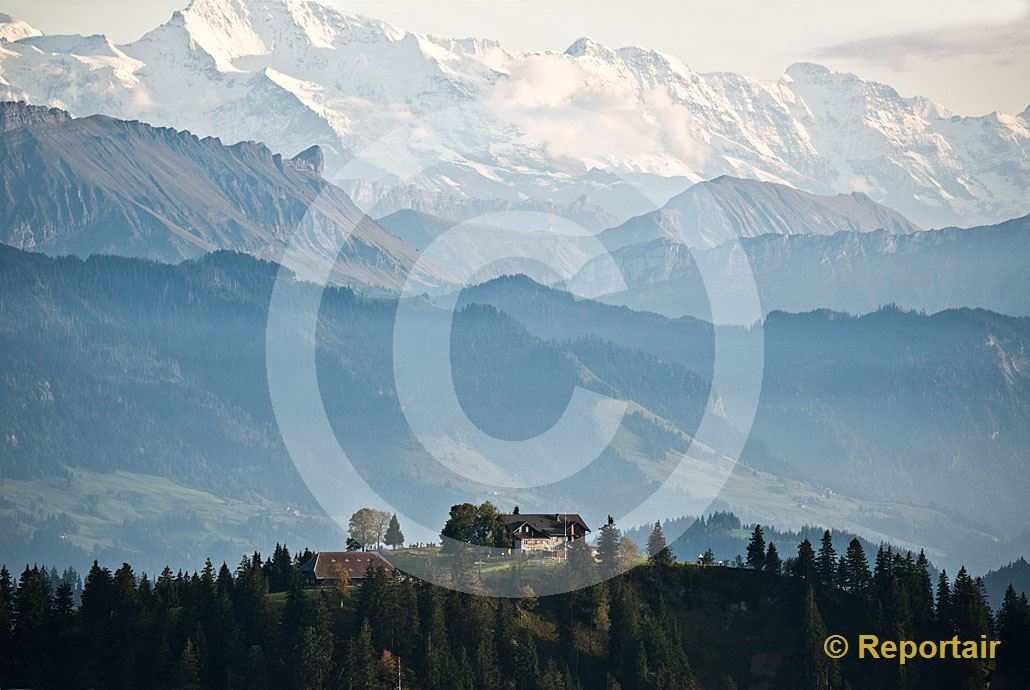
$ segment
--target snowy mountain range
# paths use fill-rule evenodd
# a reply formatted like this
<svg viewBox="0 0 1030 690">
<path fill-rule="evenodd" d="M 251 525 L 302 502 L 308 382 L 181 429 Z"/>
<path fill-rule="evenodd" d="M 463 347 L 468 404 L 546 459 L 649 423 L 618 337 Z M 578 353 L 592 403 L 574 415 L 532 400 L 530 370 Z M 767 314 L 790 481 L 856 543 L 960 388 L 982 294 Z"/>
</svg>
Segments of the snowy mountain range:
<svg viewBox="0 0 1030 690">
<path fill-rule="evenodd" d="M 18 21 L 0 16 L 0 98 L 61 107 L 77 116 L 99 114 L 145 121 L 233 141 L 257 140 L 290 157 L 316 144 L 325 150 L 328 173 L 366 210 L 378 217 L 404 207 L 456 218 L 464 205 L 521 207 L 564 214 L 571 208 L 596 210 L 581 221 L 594 231 L 654 210 L 693 183 L 726 175 L 775 182 L 826 195 L 862 192 L 925 227 L 989 223 L 1024 214 L 1030 204 L 1030 108 L 1019 115 L 958 116 L 921 97 L 903 97 L 890 87 L 810 64 L 793 64 L 777 81 L 760 81 L 729 73 L 696 73 L 677 58 L 638 47 L 612 49 L 583 38 L 563 52 L 517 52 L 489 40 L 448 38 L 412 33 L 375 20 L 343 14 L 319 3 L 294 0 L 196 0 L 135 42 L 118 46 L 103 36 L 46 36 Z"/>
</svg>

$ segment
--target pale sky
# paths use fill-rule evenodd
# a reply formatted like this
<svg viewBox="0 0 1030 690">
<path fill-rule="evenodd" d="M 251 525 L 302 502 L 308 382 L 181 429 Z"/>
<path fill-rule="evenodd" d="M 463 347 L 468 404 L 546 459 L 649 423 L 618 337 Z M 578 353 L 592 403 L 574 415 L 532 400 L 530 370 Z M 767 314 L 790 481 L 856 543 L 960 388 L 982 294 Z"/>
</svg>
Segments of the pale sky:
<svg viewBox="0 0 1030 690">
<path fill-rule="evenodd" d="M 763 79 L 776 78 L 792 62 L 813 61 L 893 85 L 902 95 L 924 95 L 960 114 L 979 115 L 995 110 L 1018 114 L 1030 103 L 1030 0 L 638 0 L 634 2 L 598 0 L 326 0 L 339 9 L 381 19 L 413 31 L 447 35 L 493 38 L 510 48 L 562 50 L 583 34 L 609 46 L 640 45 L 672 54 L 699 71 L 732 71 Z M 0 0 L 0 11 L 29 22 L 46 33 L 105 33 L 118 42 L 127 42 L 168 19 L 173 10 L 185 6 L 188 0 Z"/>
</svg>

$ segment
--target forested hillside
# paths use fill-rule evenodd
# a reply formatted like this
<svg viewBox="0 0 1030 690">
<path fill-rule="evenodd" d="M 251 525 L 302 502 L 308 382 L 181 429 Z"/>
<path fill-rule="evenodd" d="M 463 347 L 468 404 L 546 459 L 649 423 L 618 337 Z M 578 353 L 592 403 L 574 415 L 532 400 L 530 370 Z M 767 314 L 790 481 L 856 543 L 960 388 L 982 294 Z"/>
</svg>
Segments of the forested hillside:
<svg viewBox="0 0 1030 690">
<path fill-rule="evenodd" d="M 53 592 L 46 569 L 26 567 L 18 578 L 0 571 L 0 684 L 41 688 L 321 688 L 477 690 L 672 689 L 761 687 L 811 689 L 935 687 L 944 689 L 1021 688 L 1030 652 L 1030 610 L 1025 596 L 1010 594 L 995 615 L 987 604 L 981 582 L 962 571 L 932 579 L 926 558 L 880 549 L 871 566 L 856 540 L 836 560 L 832 543 L 783 545 L 784 560 L 753 538 L 746 568 L 678 566 L 661 551 L 633 570 L 603 584 L 548 598 L 499 599 L 469 595 L 371 569 L 360 589 L 340 581 L 330 589 L 303 590 L 298 568 L 312 553 L 291 554 L 279 545 L 268 560 L 257 553 L 245 556 L 235 568 L 208 563 L 197 573 L 165 571 L 152 578 L 125 564 L 113 572 L 95 564 L 86 577 L 78 607 L 72 585 L 62 581 Z M 855 640 L 860 633 L 893 640 L 979 639 L 983 634 L 1002 641 L 998 659 L 910 660 L 908 664 L 849 657 L 833 662 L 823 652 L 823 640 L 831 633 Z M 553 570 L 555 578 L 591 577 L 585 570 L 606 567 L 619 542 L 617 529 L 611 551 L 601 550 L 601 561 L 572 559 Z"/>
</svg>

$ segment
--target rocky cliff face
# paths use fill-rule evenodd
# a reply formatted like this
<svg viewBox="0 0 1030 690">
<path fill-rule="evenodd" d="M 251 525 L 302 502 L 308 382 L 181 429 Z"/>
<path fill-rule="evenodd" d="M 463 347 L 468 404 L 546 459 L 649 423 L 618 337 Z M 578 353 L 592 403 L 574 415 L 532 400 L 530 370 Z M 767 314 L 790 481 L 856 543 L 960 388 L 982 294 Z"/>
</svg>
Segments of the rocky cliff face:
<svg viewBox="0 0 1030 690">
<path fill-rule="evenodd" d="M 69 114 L 56 108 L 34 107 L 22 102 L 0 102 L 0 132 L 31 126 L 62 123 L 72 119 Z"/>
</svg>

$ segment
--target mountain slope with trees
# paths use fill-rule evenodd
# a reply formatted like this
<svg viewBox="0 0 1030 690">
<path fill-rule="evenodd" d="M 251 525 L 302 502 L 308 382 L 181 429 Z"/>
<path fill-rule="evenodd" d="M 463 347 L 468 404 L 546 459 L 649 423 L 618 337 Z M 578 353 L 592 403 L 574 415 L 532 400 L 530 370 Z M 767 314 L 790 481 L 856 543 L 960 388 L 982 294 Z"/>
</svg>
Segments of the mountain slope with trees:
<svg viewBox="0 0 1030 690">
<path fill-rule="evenodd" d="M 165 570 L 152 579 L 126 563 L 114 571 L 93 563 L 76 602 L 75 586 L 41 568 L 26 566 L 17 578 L 0 569 L 0 683 L 45 688 L 320 688 L 339 687 L 385 690 L 398 687 L 485 690 L 573 690 L 584 688 L 659 690 L 747 687 L 758 684 L 807 690 L 928 687 L 972 690 L 1023 687 L 1030 655 L 1030 607 L 1025 596 L 1011 590 L 995 614 L 987 603 L 981 579 L 972 579 L 963 567 L 953 578 L 942 572 L 934 583 L 926 557 L 880 549 L 871 564 L 855 539 L 827 569 L 820 560 L 834 545 L 824 541 L 817 556 L 808 540 L 784 548 L 790 555 L 781 564 L 756 527 L 746 568 L 683 566 L 660 548 L 643 565 L 601 584 L 546 598 L 498 599 L 461 593 L 371 568 L 360 588 L 302 589 L 299 567 L 313 555 L 309 550 L 295 555 L 278 544 L 271 559 L 256 553 L 245 555 L 235 569 L 209 561 L 197 572 Z M 853 641 L 862 633 L 890 640 L 980 640 L 982 635 L 1002 641 L 997 659 L 910 660 L 906 665 L 857 659 L 854 653 L 837 662 L 823 654 L 826 635 L 839 634 Z M 609 522 L 599 564 L 591 557 L 570 559 L 553 570 L 552 578 L 575 578 L 604 566 L 623 538 Z M 660 525 L 651 538 L 660 542 Z"/>
</svg>

